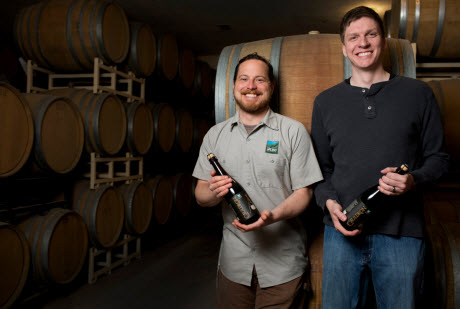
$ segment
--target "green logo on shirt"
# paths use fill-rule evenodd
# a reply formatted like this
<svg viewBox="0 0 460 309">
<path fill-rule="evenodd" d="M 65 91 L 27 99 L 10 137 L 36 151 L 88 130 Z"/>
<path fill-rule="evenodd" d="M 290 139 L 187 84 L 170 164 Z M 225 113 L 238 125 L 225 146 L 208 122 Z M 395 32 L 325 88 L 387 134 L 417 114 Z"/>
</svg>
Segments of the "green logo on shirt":
<svg viewBox="0 0 460 309">
<path fill-rule="evenodd" d="M 266 149 L 265 151 L 266 153 L 277 154 L 278 152 L 279 141 L 267 141 Z"/>
</svg>

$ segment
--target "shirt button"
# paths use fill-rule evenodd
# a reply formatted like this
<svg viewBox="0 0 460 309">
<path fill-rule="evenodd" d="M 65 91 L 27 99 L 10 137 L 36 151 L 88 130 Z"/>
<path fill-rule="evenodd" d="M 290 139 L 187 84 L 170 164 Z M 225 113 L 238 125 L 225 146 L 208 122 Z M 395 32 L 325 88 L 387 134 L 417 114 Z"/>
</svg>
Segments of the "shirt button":
<svg viewBox="0 0 460 309">
<path fill-rule="evenodd" d="M 251 141 L 250 137 L 249 139 L 248 137 L 247 141 Z"/>
<path fill-rule="evenodd" d="M 362 93 L 365 93 L 365 89 L 362 89 Z"/>
<path fill-rule="evenodd" d="M 368 106 L 368 110 L 371 110 L 373 108 L 370 106 Z"/>
<path fill-rule="evenodd" d="M 271 160 L 271 163 L 274 163 L 274 160 Z"/>
<path fill-rule="evenodd" d="M 250 183 L 248 181 L 247 185 L 250 186 Z"/>
</svg>

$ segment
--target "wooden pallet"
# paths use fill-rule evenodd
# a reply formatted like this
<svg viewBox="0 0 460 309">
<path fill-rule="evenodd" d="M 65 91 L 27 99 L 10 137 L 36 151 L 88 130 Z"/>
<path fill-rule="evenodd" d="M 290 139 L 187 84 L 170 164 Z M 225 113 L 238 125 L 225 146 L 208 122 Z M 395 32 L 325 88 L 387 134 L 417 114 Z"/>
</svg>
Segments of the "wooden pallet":
<svg viewBox="0 0 460 309">
<path fill-rule="evenodd" d="M 90 166 L 90 172 L 84 175 L 90 178 L 90 188 L 94 189 L 101 184 L 108 184 L 112 185 L 116 182 L 122 182 L 129 183 L 134 180 L 143 180 L 143 157 L 133 157 L 131 153 L 126 153 L 126 157 L 97 157 L 95 153 L 91 153 Z M 97 164 L 104 164 L 107 168 L 106 173 L 97 173 Z M 123 171 L 116 171 L 115 164 L 117 162 L 122 162 L 124 167 Z M 136 173 L 133 173 L 132 164 L 138 162 Z"/>
<path fill-rule="evenodd" d="M 118 242 L 115 246 L 109 249 L 100 249 L 93 247 L 90 248 L 89 253 L 89 260 L 88 283 L 91 284 L 95 283 L 101 275 L 111 274 L 112 269 L 121 266 L 126 266 L 134 259 L 141 259 L 141 238 L 125 234 L 122 240 Z M 135 246 L 130 248 L 129 243 L 131 243 Z M 102 261 L 97 257 L 103 256 Z"/>
<path fill-rule="evenodd" d="M 50 90 L 69 87 L 92 90 L 95 93 L 108 92 L 125 98 L 127 102 L 135 102 L 133 101 L 145 102 L 145 79 L 136 77 L 133 72 L 130 71 L 127 73 L 120 71 L 114 66 L 108 66 L 104 64 L 100 58 L 94 58 L 94 68 L 92 73 L 62 74 L 58 74 L 49 70 L 40 67 L 28 59 L 27 66 L 26 72 L 27 80 L 26 93 L 42 93 Z M 34 83 L 37 73 L 45 74 L 48 78 L 48 84 L 46 88 L 37 86 Z M 137 90 L 137 95 L 134 95 L 134 90 Z"/>
</svg>

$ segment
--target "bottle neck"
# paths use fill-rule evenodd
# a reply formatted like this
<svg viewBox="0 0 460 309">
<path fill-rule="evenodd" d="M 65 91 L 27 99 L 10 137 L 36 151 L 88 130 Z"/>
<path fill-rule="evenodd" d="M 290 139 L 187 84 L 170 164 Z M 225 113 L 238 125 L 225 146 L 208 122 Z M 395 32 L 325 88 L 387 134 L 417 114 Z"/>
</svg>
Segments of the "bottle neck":
<svg viewBox="0 0 460 309">
<path fill-rule="evenodd" d="M 220 164 L 215 158 L 212 158 L 209 160 L 210 162 L 217 174 L 221 176 L 228 175 L 227 173 Z"/>
</svg>

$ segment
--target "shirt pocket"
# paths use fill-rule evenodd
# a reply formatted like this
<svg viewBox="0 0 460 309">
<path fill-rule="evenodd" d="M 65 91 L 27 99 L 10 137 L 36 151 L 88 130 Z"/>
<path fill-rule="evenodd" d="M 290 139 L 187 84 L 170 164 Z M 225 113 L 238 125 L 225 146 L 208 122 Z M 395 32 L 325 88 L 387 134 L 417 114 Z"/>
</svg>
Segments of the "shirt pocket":
<svg viewBox="0 0 460 309">
<path fill-rule="evenodd" d="M 260 187 L 267 188 L 284 188 L 284 176 L 286 172 L 286 160 L 283 158 L 275 158 L 271 155 L 272 156 L 268 156 L 260 157 L 256 158 L 255 167 L 255 172 L 256 180 Z"/>
</svg>

